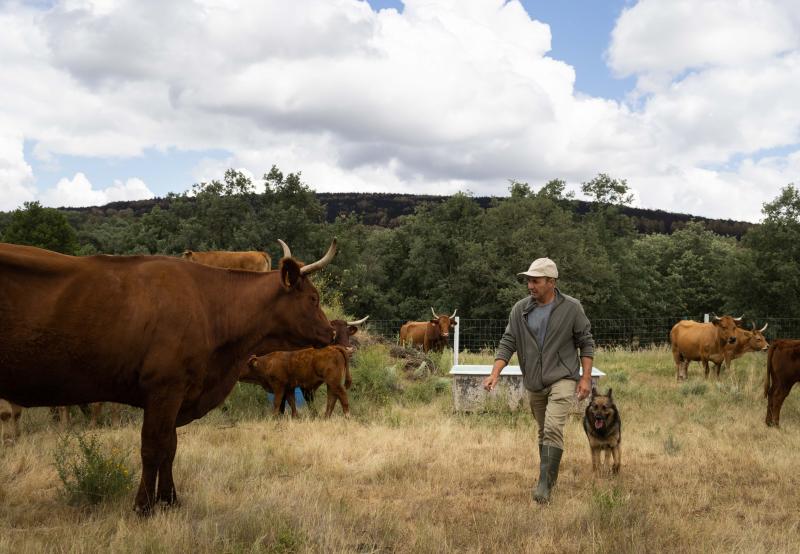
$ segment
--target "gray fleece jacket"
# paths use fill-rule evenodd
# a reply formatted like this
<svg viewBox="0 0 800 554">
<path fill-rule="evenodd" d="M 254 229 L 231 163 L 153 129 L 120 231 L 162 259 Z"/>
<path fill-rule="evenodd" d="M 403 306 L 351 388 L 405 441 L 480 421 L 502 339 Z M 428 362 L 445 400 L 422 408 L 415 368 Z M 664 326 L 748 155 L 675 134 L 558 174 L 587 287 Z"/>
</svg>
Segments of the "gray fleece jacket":
<svg viewBox="0 0 800 554">
<path fill-rule="evenodd" d="M 593 358 L 594 342 L 591 333 L 591 325 L 578 300 L 562 293 L 556 288 L 556 296 L 547 326 L 544 344 L 540 345 L 528 327 L 526 319 L 528 314 L 536 305 L 536 301 L 530 296 L 516 303 L 510 313 L 508 324 L 499 344 L 495 359 L 504 359 L 507 363 L 515 351 L 518 355 L 524 384 L 528 390 L 539 391 L 564 378 L 579 380 L 580 360 L 579 356 Z"/>
</svg>

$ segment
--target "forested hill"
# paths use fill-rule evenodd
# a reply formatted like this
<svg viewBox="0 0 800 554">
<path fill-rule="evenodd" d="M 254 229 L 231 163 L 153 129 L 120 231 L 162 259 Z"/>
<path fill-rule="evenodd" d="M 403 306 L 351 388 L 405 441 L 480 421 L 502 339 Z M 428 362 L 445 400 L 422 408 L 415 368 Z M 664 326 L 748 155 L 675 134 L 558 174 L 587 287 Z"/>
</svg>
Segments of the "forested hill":
<svg viewBox="0 0 800 554">
<path fill-rule="evenodd" d="M 360 216 L 365 224 L 392 227 L 397 225 L 401 216 L 413 214 L 416 206 L 425 202 L 440 203 L 450 198 L 446 196 L 382 193 L 317 193 L 318 200 L 327 208 L 327 221 L 332 222 L 337 215 L 354 213 Z M 741 221 L 712 219 L 684 214 L 622 206 L 620 211 L 631 218 L 639 233 L 669 233 L 683 226 L 686 222 L 695 221 L 704 223 L 706 228 L 720 235 L 740 238 L 753 224 Z M 473 200 L 485 209 L 504 199 L 504 197 L 473 197 Z M 591 210 L 592 202 L 574 200 L 570 201 L 579 215 L 584 215 Z"/>
<path fill-rule="evenodd" d="M 449 196 L 385 193 L 316 193 L 317 200 L 325 207 L 325 219 L 330 224 L 340 215 L 356 214 L 365 225 L 369 225 L 393 228 L 399 226 L 401 217 L 413 214 L 416 208 L 424 203 L 440 204 L 447 200 Z M 719 235 L 741 238 L 752 225 L 751 223 L 726 219 L 712 219 L 686 214 L 621 206 L 619 211 L 630 217 L 637 231 L 644 234 L 659 233 L 670 234 L 690 221 L 702 222 L 707 229 Z M 170 203 L 170 198 L 155 198 L 146 200 L 113 202 L 101 207 L 77 208 L 68 208 L 64 210 L 109 215 L 123 211 L 132 212 L 136 217 L 150 212 L 156 205 L 166 210 Z M 471 197 L 481 208 L 486 209 L 509 197 Z M 579 200 L 569 201 L 577 215 L 584 215 L 590 211 L 593 203 Z"/>
</svg>

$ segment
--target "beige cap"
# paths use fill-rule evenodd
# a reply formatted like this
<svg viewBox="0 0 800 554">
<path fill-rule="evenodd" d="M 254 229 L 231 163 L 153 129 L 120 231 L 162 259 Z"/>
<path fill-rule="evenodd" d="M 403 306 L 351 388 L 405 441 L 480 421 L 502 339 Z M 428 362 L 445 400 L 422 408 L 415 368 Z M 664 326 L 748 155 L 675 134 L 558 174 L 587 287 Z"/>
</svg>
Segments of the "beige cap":
<svg viewBox="0 0 800 554">
<path fill-rule="evenodd" d="M 527 272 L 521 272 L 517 274 L 531 277 L 547 277 L 558 278 L 558 270 L 555 262 L 548 258 L 538 258 L 532 262 Z"/>
</svg>

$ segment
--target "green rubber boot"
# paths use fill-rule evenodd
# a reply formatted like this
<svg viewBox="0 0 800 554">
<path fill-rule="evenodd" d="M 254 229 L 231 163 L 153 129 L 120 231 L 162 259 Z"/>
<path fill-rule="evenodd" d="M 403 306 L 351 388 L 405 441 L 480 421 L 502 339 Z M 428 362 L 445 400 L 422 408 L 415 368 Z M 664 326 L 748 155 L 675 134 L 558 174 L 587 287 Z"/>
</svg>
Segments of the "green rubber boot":
<svg viewBox="0 0 800 554">
<path fill-rule="evenodd" d="M 539 503 L 547 503 L 550 499 L 551 492 L 556 483 L 563 450 L 554 446 L 548 445 L 540 445 L 540 472 L 538 484 L 533 494 L 534 500 Z"/>
</svg>

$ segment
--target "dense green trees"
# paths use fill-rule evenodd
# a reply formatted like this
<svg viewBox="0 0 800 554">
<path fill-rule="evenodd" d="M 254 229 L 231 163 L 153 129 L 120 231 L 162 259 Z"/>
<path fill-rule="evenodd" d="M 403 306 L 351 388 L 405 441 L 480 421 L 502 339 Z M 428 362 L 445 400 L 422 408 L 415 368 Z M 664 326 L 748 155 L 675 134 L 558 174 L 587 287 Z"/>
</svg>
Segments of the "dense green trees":
<svg viewBox="0 0 800 554">
<path fill-rule="evenodd" d="M 12 243 L 39 247 L 67 254 L 75 254 L 78 246 L 76 232 L 62 213 L 55 209 L 42 207 L 39 202 L 26 202 L 23 209 L 18 209 L 11 214 L 10 220 L 3 230 L 2 237 L 3 241 Z"/>
<path fill-rule="evenodd" d="M 31 244 L 67 253 L 156 254 L 179 255 L 184 249 L 265 249 L 277 260 L 281 252 L 275 239 L 285 239 L 299 259 L 317 259 L 336 235 L 341 247 L 336 261 L 319 278 L 324 295 L 350 314 L 385 319 L 427 318 L 432 308 L 473 318 L 505 318 L 512 303 L 527 293 L 517 274 L 536 257 L 549 256 L 559 263 L 561 290 L 580 298 L 591 318 L 611 318 L 696 316 L 706 312 L 746 312 L 749 316 L 800 317 L 800 301 L 795 294 L 800 284 L 800 191 L 789 184 L 776 199 L 764 206 L 764 222 L 749 229 L 741 241 L 712 232 L 701 223 L 689 223 L 671 234 L 639 234 L 622 208 L 632 200 L 626 181 L 602 174 L 583 184 L 583 192 L 595 200 L 589 212 L 581 214 L 562 180 L 553 180 L 538 187 L 512 180 L 509 197 L 496 199 L 489 207 L 482 207 L 470 194 L 457 194 L 441 202 L 421 204 L 391 228 L 364 225 L 358 216 L 342 214 L 332 224 L 325 221 L 325 208 L 298 172 L 286 175 L 273 166 L 258 186 L 244 173 L 229 169 L 222 180 L 199 183 L 183 194 L 172 194 L 144 213 L 125 207 L 83 212 L 60 212 L 32 203 L 10 214 L 0 214 L 0 232 L 4 241 Z"/>
</svg>

